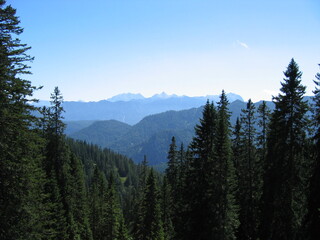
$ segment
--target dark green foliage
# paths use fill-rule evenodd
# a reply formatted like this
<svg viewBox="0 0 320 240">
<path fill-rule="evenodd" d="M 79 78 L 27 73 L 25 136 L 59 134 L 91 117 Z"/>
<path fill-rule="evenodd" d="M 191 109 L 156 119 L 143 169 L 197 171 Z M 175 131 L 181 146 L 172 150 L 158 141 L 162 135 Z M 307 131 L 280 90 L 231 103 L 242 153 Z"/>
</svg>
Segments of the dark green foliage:
<svg viewBox="0 0 320 240">
<path fill-rule="evenodd" d="M 154 174 L 152 169 L 149 174 L 146 182 L 146 186 L 144 192 L 144 197 L 142 200 L 142 224 L 140 229 L 140 233 L 139 240 L 165 240 L 164 235 L 161 217 L 161 211 L 159 197 L 159 192 Z"/>
<path fill-rule="evenodd" d="M 274 98 L 275 110 L 271 117 L 270 130 L 267 140 L 267 144 L 268 152 L 266 158 L 266 165 L 264 177 L 262 218 L 261 227 L 261 239 L 295 239 L 298 230 L 305 210 L 305 185 L 304 181 L 305 161 L 303 153 L 306 141 L 306 136 L 305 131 L 308 124 L 306 117 L 307 105 L 303 98 L 305 91 L 305 87 L 301 85 L 301 73 L 296 62 L 292 59 L 287 69 L 284 73 L 286 77 L 282 83 L 281 94 Z"/>
<path fill-rule="evenodd" d="M 218 112 L 217 135 L 215 147 L 216 147 L 216 151 L 217 161 L 215 165 L 214 173 L 216 181 L 214 179 L 213 181 L 215 185 L 214 189 L 214 193 L 217 200 L 216 205 L 212 205 L 218 213 L 214 216 L 215 220 L 213 233 L 214 238 L 221 239 L 235 239 L 235 232 L 239 224 L 238 215 L 238 207 L 235 200 L 236 188 L 236 179 L 234 166 L 232 161 L 232 157 L 230 136 L 230 119 L 229 121 L 230 114 L 228 110 L 228 101 L 223 90 L 218 105 Z"/>
<path fill-rule="evenodd" d="M 106 209 L 106 205 L 107 183 L 105 177 L 100 170 L 96 167 L 94 171 L 89 193 L 89 198 L 90 220 L 90 224 L 92 232 L 93 238 L 94 239 L 96 240 L 103 239 L 106 234 L 106 229 L 104 225 L 104 217 Z"/>
<path fill-rule="evenodd" d="M 255 108 L 250 98 L 247 104 L 247 108 L 242 110 L 241 119 L 241 129 L 239 123 L 236 126 L 236 132 L 234 144 L 235 154 L 238 154 L 237 165 L 238 189 L 238 200 L 240 207 L 239 217 L 240 223 L 237 235 L 238 239 L 257 239 L 258 233 L 258 219 L 260 207 L 259 205 L 261 196 L 262 172 L 262 165 L 257 155 L 256 146 L 257 139 L 255 125 L 256 125 Z"/>
<path fill-rule="evenodd" d="M 192 140 L 193 134 L 193 128 L 198 121 L 201 114 L 202 108 L 198 108 L 196 109 L 184 110 L 179 112 L 171 111 L 149 116 L 145 118 L 138 123 L 132 126 L 116 121 L 100 121 L 95 123 L 88 127 L 70 135 L 72 137 L 76 139 L 84 140 L 91 143 L 97 144 L 102 147 L 110 148 L 133 159 L 137 163 L 141 162 L 144 155 L 147 155 L 149 159 L 150 165 L 158 164 L 166 161 L 168 146 L 170 144 L 172 136 L 176 136 L 176 141 L 188 144 Z"/>
<path fill-rule="evenodd" d="M 103 147 L 109 147 L 111 142 L 114 142 L 119 140 L 125 134 L 131 129 L 131 126 L 127 124 L 118 121 L 112 120 L 109 120 L 105 121 L 98 121 L 94 122 L 88 126 L 70 135 L 72 138 L 82 140 L 87 140 L 87 137 L 89 134 L 90 138 L 90 142 L 97 144 Z M 69 124 L 71 128 L 73 127 L 72 122 L 69 123 Z M 68 125 L 67 130 L 69 127 Z"/>
<path fill-rule="evenodd" d="M 199 119 L 202 116 L 203 106 L 202 107 L 179 111 L 170 111 L 146 117 L 138 123 L 132 126 L 119 122 L 113 120 L 109 121 L 99 121 L 89 126 L 85 127 L 79 131 L 69 135 L 71 137 L 99 145 L 103 148 L 106 147 L 111 149 L 116 152 L 123 154 L 132 159 L 137 163 L 140 163 L 144 155 L 147 155 L 151 166 L 153 166 L 166 163 L 167 157 L 168 146 L 171 142 L 172 135 L 175 137 L 177 143 L 183 142 L 185 146 L 189 145 L 193 138 L 195 125 L 199 123 Z M 241 112 L 241 109 L 246 108 L 246 103 L 242 101 L 238 100 L 229 104 L 229 109 L 231 113 L 230 122 L 234 125 Z M 68 122 L 67 130 L 69 133 L 69 125 L 71 129 L 76 125 L 78 126 L 84 122 L 78 121 L 73 122 Z M 273 102 L 265 102 L 270 109 L 274 108 Z M 255 103 L 256 109 L 261 102 Z"/>
<path fill-rule="evenodd" d="M 33 59 L 27 55 L 28 48 L 16 37 L 22 32 L 15 10 L 0 0 L 0 221 L 0 240 L 17 240 L 130 240 L 130 233 L 136 240 L 202 240 L 213 239 L 222 240 L 243 239 L 320 239 L 320 209 L 320 126 L 320 74 L 316 74 L 313 116 L 315 134 L 308 139 L 306 132 L 309 122 L 306 117 L 308 108 L 303 98 L 305 87 L 301 85 L 301 73 L 293 58 L 284 73 L 285 77 L 280 94 L 274 99 L 275 110 L 270 117 L 266 102 L 262 102 L 258 109 L 259 117 L 255 118 L 255 105 L 249 100 L 236 123 L 231 139 L 229 103 L 223 90 L 217 108 L 208 101 L 204 107 L 200 122 L 195 128 L 195 136 L 186 152 L 183 146 L 191 136 L 190 128 L 197 123 L 201 109 L 194 109 L 179 113 L 171 112 L 149 117 L 133 127 L 112 121 L 94 123 L 92 127 L 96 141 L 111 142 L 113 146 L 141 157 L 152 148 L 151 162 L 157 154 L 161 160 L 170 136 L 171 140 L 168 155 L 168 166 L 165 177 L 149 168 L 146 155 L 138 166 L 126 157 L 84 142 L 67 139 L 64 134 L 65 126 L 63 122 L 63 99 L 57 86 L 51 96 L 51 107 L 36 109 L 30 104 L 33 91 L 37 89 L 20 77 L 29 73 L 27 63 Z M 94 132 L 96 125 L 114 132 L 106 137 L 103 132 Z M 31 111 L 43 113 L 41 117 L 32 116 Z M 177 150 L 176 141 L 182 142 L 180 150 Z M 260 237 L 257 236 L 260 221 Z M 238 107 L 245 103 L 235 102 Z M 262 193 L 262 173 L 264 177 Z M 175 132 L 179 137 L 172 137 Z"/>
<path fill-rule="evenodd" d="M 28 102 L 36 88 L 29 81 L 21 78 L 25 74 L 29 74 L 29 66 L 26 64 L 34 59 L 26 53 L 31 48 L 26 45 L 21 43 L 18 37 L 24 30 L 19 26 L 20 21 L 16 15 L 16 10 L 10 6 L 6 6 L 6 1 L 2 0 L 0 2 L 0 239 L 40 239 L 43 230 L 41 219 L 45 218 L 42 204 L 43 198 L 42 192 L 43 190 L 44 176 L 41 167 L 41 151 L 42 141 L 31 127 L 36 124 L 35 119 L 30 112 L 35 108 Z"/>
<path fill-rule="evenodd" d="M 82 165 L 80 161 L 67 147 L 63 133 L 65 126 L 61 119 L 63 111 L 62 104 L 63 99 L 58 88 L 56 87 L 51 97 L 51 108 L 44 109 L 44 120 L 43 133 L 46 140 L 45 157 L 44 165 L 48 181 L 46 185 L 46 193 L 50 196 L 48 204 L 51 218 L 51 222 L 49 228 L 51 232 L 58 234 L 59 238 L 68 239 L 92 239 L 91 231 L 89 224 L 85 182 Z"/>
<path fill-rule="evenodd" d="M 172 137 L 172 142 L 171 142 L 168 154 L 168 166 L 166 170 L 166 175 L 168 182 L 173 189 L 176 189 L 176 186 L 178 178 L 178 169 L 179 169 L 177 156 L 177 152 L 176 148 L 177 148 L 176 144 L 175 137 Z"/>
<path fill-rule="evenodd" d="M 127 239 L 129 238 L 126 227 L 123 217 L 121 207 L 119 201 L 118 191 L 116 191 L 116 188 L 112 174 L 110 176 L 109 181 L 107 184 L 104 174 L 97 168 L 95 168 L 91 186 L 90 187 L 89 197 L 90 219 L 90 224 L 92 231 L 93 239 L 97 240 L 114 239 Z"/>
<path fill-rule="evenodd" d="M 267 132 L 269 131 L 268 127 L 270 119 L 270 110 L 267 105 L 265 101 L 262 101 L 258 108 L 258 115 L 259 113 L 258 120 L 258 126 L 261 130 L 257 137 L 259 150 L 260 150 L 260 159 L 261 157 L 263 164 L 265 158 L 267 147 Z"/>
<path fill-rule="evenodd" d="M 164 237 L 165 240 L 169 240 L 174 239 L 174 229 L 172 219 L 175 215 L 176 211 L 175 205 L 176 207 L 176 202 L 173 202 L 173 198 L 175 201 L 179 201 L 177 197 L 171 197 L 174 196 L 172 190 L 171 186 L 168 182 L 166 175 L 163 179 L 163 183 L 161 187 L 161 210 L 163 227 Z"/>
<path fill-rule="evenodd" d="M 314 91 L 314 97 L 313 116 L 315 128 L 316 131 L 314 137 L 314 169 L 312 173 L 312 176 L 310 180 L 310 194 L 308 199 L 307 212 L 308 210 L 306 217 L 304 225 L 304 230 L 302 235 L 307 239 L 320 239 L 320 228 L 319 230 L 320 222 L 320 162 L 320 87 L 320 73 L 317 73 L 316 78 L 314 82 L 316 84 L 316 88 Z"/>
<path fill-rule="evenodd" d="M 122 235 L 124 232 L 124 227 L 122 218 L 123 218 L 121 209 L 120 207 L 118 194 L 115 188 L 115 185 L 113 175 L 111 175 L 109 179 L 109 180 L 106 199 L 105 198 L 106 204 L 106 210 L 103 216 L 104 221 L 105 225 L 104 225 L 106 233 L 104 237 L 104 239 L 109 240 L 117 239 L 119 235 L 120 223 L 122 223 Z"/>
<path fill-rule="evenodd" d="M 238 208 L 235 199 L 236 180 L 234 167 L 231 156 L 232 157 L 230 137 L 230 127 L 228 107 L 228 103 L 225 93 L 222 92 L 217 112 L 213 104 L 207 103 L 204 108 L 203 117 L 195 129 L 196 134 L 191 145 L 191 158 L 187 156 L 187 160 L 184 166 L 187 170 L 183 175 L 184 185 L 182 188 L 182 195 L 188 199 L 180 202 L 184 203 L 182 214 L 185 224 L 184 228 L 178 225 L 177 236 L 182 239 L 235 239 L 235 232 L 238 225 Z"/>
<path fill-rule="evenodd" d="M 210 237 L 212 231 L 211 226 L 212 212 L 210 209 L 212 193 L 211 184 L 213 181 L 212 177 L 213 165 L 213 155 L 215 154 L 214 143 L 216 131 L 216 123 L 217 119 L 215 107 L 207 101 L 203 111 L 203 116 L 200 120 L 200 124 L 195 127 L 195 136 L 191 144 L 191 149 L 193 157 L 190 163 L 188 172 L 186 174 L 186 180 L 189 184 L 185 194 L 188 196 L 187 203 L 185 225 L 184 234 L 184 239 L 206 239 Z"/>
<path fill-rule="evenodd" d="M 139 239 L 142 237 L 144 225 L 143 221 L 144 219 L 143 199 L 145 198 L 145 191 L 148 173 L 149 171 L 147 158 L 145 155 L 141 164 L 139 164 L 139 182 L 136 194 L 134 196 L 133 209 L 131 210 L 133 213 L 133 228 L 132 232 L 135 239 Z"/>
</svg>

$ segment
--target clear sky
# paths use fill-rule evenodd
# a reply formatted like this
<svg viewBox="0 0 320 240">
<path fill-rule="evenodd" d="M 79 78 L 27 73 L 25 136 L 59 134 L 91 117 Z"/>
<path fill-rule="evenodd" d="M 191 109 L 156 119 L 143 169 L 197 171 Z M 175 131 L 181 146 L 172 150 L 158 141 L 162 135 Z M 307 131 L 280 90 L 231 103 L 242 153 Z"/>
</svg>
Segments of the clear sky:
<svg viewBox="0 0 320 240">
<path fill-rule="evenodd" d="M 307 95 L 311 95 L 314 88 L 313 80 L 316 73 L 320 71 L 318 65 L 320 61 L 320 0 L 314 0 L 178 0 L 11 0 L 6 1 L 15 8 L 25 30 L 19 38 L 33 48 L 29 53 L 35 57 L 35 61 L 31 64 L 33 75 L 28 77 L 36 87 L 43 84 L 44 88 L 36 93 L 35 98 L 48 99 L 55 86 L 59 86 L 65 100 L 95 101 L 105 99 L 120 93 L 140 93 L 147 97 L 164 91 L 169 94 L 196 96 L 220 94 L 222 89 L 239 94 L 246 100 L 252 98 L 254 102 L 262 99 L 271 100 L 271 95 L 278 94 L 283 74 L 292 57 L 296 60 L 303 74 L 302 83 L 307 86 Z"/>
</svg>

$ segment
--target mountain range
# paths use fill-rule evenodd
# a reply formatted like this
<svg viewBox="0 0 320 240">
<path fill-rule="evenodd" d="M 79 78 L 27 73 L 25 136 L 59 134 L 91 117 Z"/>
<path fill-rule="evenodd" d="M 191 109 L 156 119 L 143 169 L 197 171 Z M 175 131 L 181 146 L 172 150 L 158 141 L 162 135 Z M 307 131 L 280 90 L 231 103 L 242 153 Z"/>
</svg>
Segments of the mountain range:
<svg viewBox="0 0 320 240">
<path fill-rule="evenodd" d="M 136 162 L 141 162 L 145 154 L 148 158 L 149 164 L 154 166 L 157 165 L 165 164 L 167 160 L 167 152 L 172 136 L 175 136 L 177 144 L 183 143 L 187 147 L 194 136 L 194 127 L 199 121 L 202 115 L 203 106 L 208 98 L 215 102 L 218 102 L 218 96 L 192 97 L 169 95 L 162 93 L 149 98 L 145 98 L 140 94 L 124 94 L 116 96 L 112 99 L 96 102 L 65 102 L 64 104 L 67 127 L 65 133 L 70 137 L 98 145 L 102 147 L 106 147 L 131 158 Z M 246 104 L 239 95 L 233 94 L 229 94 L 229 99 L 230 103 L 229 108 L 231 114 L 230 119 L 232 126 L 241 113 L 241 109 L 246 109 Z M 266 103 L 270 109 L 274 109 L 274 104 L 270 101 Z M 255 103 L 256 110 L 262 101 Z M 305 97 L 306 101 L 311 101 L 311 97 Z M 200 106 L 189 108 L 194 105 Z M 184 111 L 179 109 L 184 107 Z M 127 121 L 120 121 L 126 119 Z"/>
<path fill-rule="evenodd" d="M 177 144 L 183 143 L 185 147 L 190 143 L 194 134 L 194 128 L 202 115 L 203 106 L 179 111 L 173 111 L 173 110 L 151 115 L 144 118 L 136 124 L 131 125 L 118 121 L 114 120 L 96 121 L 86 127 L 72 133 L 69 128 L 74 128 L 74 125 L 80 125 L 84 121 L 67 122 L 69 135 L 70 137 L 94 143 L 102 147 L 106 147 L 132 158 L 135 162 L 139 162 L 143 160 L 143 156 L 146 155 L 150 165 L 158 165 L 166 162 L 168 149 L 172 136 L 175 136 Z M 236 118 L 240 116 L 241 110 L 246 107 L 246 103 L 237 99 L 228 106 L 231 113 L 231 124 L 234 125 Z M 273 108 L 273 102 L 267 102 L 269 108 Z M 260 102 L 255 103 L 256 108 L 262 103 Z"/>
<path fill-rule="evenodd" d="M 218 95 L 211 95 L 199 97 L 178 96 L 174 94 L 173 95 L 169 95 L 163 92 L 148 98 L 143 97 L 141 94 L 134 94 L 130 93 L 118 95 L 108 99 L 95 102 L 69 101 L 62 102 L 65 112 L 64 117 L 66 121 L 91 120 L 117 120 L 132 125 L 136 124 L 144 118 L 149 115 L 160 113 L 171 110 L 177 111 L 199 107 L 205 103 L 207 99 L 216 102 L 220 99 Z M 237 100 L 243 101 L 242 97 L 233 93 L 228 93 L 227 96 L 230 102 Z M 41 101 L 36 105 L 48 105 L 49 101 Z"/>
</svg>

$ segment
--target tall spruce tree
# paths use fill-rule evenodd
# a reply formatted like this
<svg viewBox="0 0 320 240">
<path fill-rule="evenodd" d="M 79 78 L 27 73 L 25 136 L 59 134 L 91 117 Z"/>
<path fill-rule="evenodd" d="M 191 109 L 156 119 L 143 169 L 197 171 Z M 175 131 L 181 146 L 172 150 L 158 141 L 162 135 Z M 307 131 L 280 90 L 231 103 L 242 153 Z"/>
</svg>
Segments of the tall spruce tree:
<svg viewBox="0 0 320 240">
<path fill-rule="evenodd" d="M 185 151 L 183 143 L 181 143 L 180 149 L 177 154 L 178 158 L 178 176 L 176 193 L 176 197 L 172 198 L 173 206 L 172 215 L 172 219 L 174 230 L 174 239 L 182 239 L 185 233 L 189 231 L 185 229 L 189 227 L 186 223 L 186 216 L 188 216 L 189 204 L 188 206 L 189 190 L 190 184 L 192 180 L 191 178 L 187 178 L 187 174 L 189 171 L 190 160 L 192 157 L 189 150 Z"/>
<path fill-rule="evenodd" d="M 159 196 L 159 192 L 156 180 L 154 174 L 153 170 L 151 169 L 150 173 L 149 173 L 144 191 L 144 197 L 142 200 L 142 225 L 140 225 L 140 236 L 136 239 L 143 240 L 164 240 L 163 224 L 161 218 L 161 209 Z"/>
<path fill-rule="evenodd" d="M 259 205 L 261 193 L 261 187 L 262 181 L 261 176 L 262 166 L 257 156 L 256 147 L 256 131 L 255 126 L 256 124 L 255 107 L 250 98 L 245 109 L 243 109 L 241 115 L 241 125 L 242 125 L 240 137 L 242 148 L 242 157 L 238 163 L 237 176 L 238 174 L 238 198 L 240 206 L 239 218 L 240 224 L 237 235 L 238 235 L 238 239 L 257 239 L 258 233 L 258 227 Z"/>
<path fill-rule="evenodd" d="M 92 235 L 89 223 L 85 184 L 82 164 L 69 149 L 66 144 L 64 132 L 65 125 L 62 121 L 63 117 L 62 115 L 64 111 L 62 106 L 63 98 L 57 86 L 51 96 L 51 107 L 45 110 L 46 120 L 44 128 L 44 135 L 47 140 L 44 165 L 47 175 L 48 182 L 46 186 L 47 193 L 50 197 L 49 202 L 53 208 L 48 211 L 51 213 L 51 219 L 52 223 L 50 227 L 53 228 L 52 232 L 59 234 L 58 238 L 65 239 L 75 239 L 79 238 L 88 240 L 92 239 Z"/>
<path fill-rule="evenodd" d="M 211 211 L 215 213 L 212 217 L 213 225 L 212 239 L 235 239 L 235 232 L 239 225 L 238 216 L 238 206 L 235 199 L 236 193 L 236 180 L 235 171 L 232 159 L 232 155 L 230 135 L 230 113 L 228 109 L 228 101 L 225 93 L 223 90 L 218 105 L 218 115 L 216 139 L 215 149 L 216 149 L 214 172 L 212 181 L 214 185 L 213 189 L 214 199 L 211 206 Z"/>
<path fill-rule="evenodd" d="M 132 225 L 133 225 L 132 235 L 133 235 L 135 239 L 139 239 L 142 237 L 142 233 L 144 228 L 143 223 L 144 225 L 143 218 L 144 220 L 143 204 L 143 200 L 145 196 L 145 191 L 148 174 L 149 171 L 147 158 L 144 154 L 144 158 L 141 164 L 139 164 L 139 183 L 136 194 L 135 193 L 134 205 L 134 209 L 132 209 L 134 217 Z"/>
<path fill-rule="evenodd" d="M 181 197 L 181 163 L 183 156 L 183 149 L 180 149 L 180 151 L 177 151 L 176 140 L 175 142 L 175 137 L 172 137 L 171 143 L 169 147 L 168 156 L 168 166 L 166 170 L 166 174 L 164 178 L 163 183 L 162 193 L 163 197 L 162 202 L 163 200 L 162 208 L 164 218 L 163 220 L 164 228 L 166 235 L 171 239 L 173 235 L 174 230 L 173 229 L 175 225 L 178 225 L 178 218 L 181 205 L 180 197 Z"/>
<path fill-rule="evenodd" d="M 163 181 L 161 188 L 161 211 L 163 227 L 164 237 L 165 240 L 169 240 L 174 239 L 174 233 L 173 218 L 176 211 L 175 208 L 175 201 L 179 200 L 178 199 L 173 197 L 171 186 L 168 182 L 167 177 L 168 176 L 164 176 Z"/>
<path fill-rule="evenodd" d="M 176 187 L 178 176 L 178 170 L 177 153 L 177 149 L 175 137 L 172 137 L 172 138 L 168 154 L 168 166 L 166 170 L 166 174 L 168 182 L 174 190 Z"/>
<path fill-rule="evenodd" d="M 267 136 L 270 117 L 271 112 L 266 103 L 266 101 L 262 101 L 258 108 L 258 126 L 259 126 L 261 130 L 258 132 L 257 141 L 258 150 L 261 161 L 264 165 L 267 149 Z"/>
<path fill-rule="evenodd" d="M 303 154 L 306 139 L 306 135 L 305 131 L 308 124 L 306 117 L 307 105 L 303 98 L 305 92 L 305 88 L 301 83 L 301 73 L 296 62 L 292 59 L 284 73 L 285 77 L 280 90 L 283 92 L 273 99 L 275 105 L 275 109 L 271 117 L 270 130 L 267 140 L 267 148 L 266 165 L 264 177 L 261 229 L 260 235 L 261 239 L 295 239 L 298 230 L 305 210 L 305 192 L 303 179 L 305 160 Z"/>
<path fill-rule="evenodd" d="M 105 239 L 107 229 L 104 224 L 104 218 L 106 214 L 107 204 L 107 183 L 104 174 L 96 167 L 95 167 L 91 185 L 89 193 L 90 224 L 92 232 L 93 238 L 95 240 L 101 240 Z"/>
<path fill-rule="evenodd" d="M 29 81 L 22 78 L 25 74 L 29 74 L 29 67 L 27 64 L 33 60 L 27 53 L 30 48 L 26 44 L 22 44 L 18 37 L 24 30 L 19 26 L 20 22 L 16 14 L 16 10 L 10 6 L 6 6 L 6 1 L 0 0 L 0 239 L 41 239 L 43 234 L 43 221 L 45 212 L 42 205 L 43 195 L 44 174 L 41 168 L 41 147 L 42 141 L 35 132 L 34 128 L 36 119 L 30 112 L 36 109 L 31 105 L 29 100 L 36 89 Z"/>
<path fill-rule="evenodd" d="M 106 234 L 103 239 L 110 240 L 118 239 L 118 236 L 123 234 L 125 232 L 125 226 L 123 222 L 123 218 L 122 211 L 120 207 L 119 197 L 116 188 L 114 179 L 113 174 L 111 174 L 109 179 L 108 186 L 106 202 L 106 211 L 104 216 L 104 221 L 106 230 Z M 121 228 L 122 232 L 119 231 Z"/>
<path fill-rule="evenodd" d="M 314 141 L 314 158 L 315 162 L 314 164 L 314 168 L 310 182 L 310 192 L 308 200 L 308 210 L 305 221 L 303 235 L 304 239 L 320 239 L 320 189 L 320 129 L 320 73 L 317 73 L 316 78 L 317 79 L 313 81 L 316 85 L 316 89 L 314 91 L 314 96 L 313 117 L 315 130 Z"/>
<path fill-rule="evenodd" d="M 189 170 L 186 174 L 186 181 L 188 185 L 186 193 L 188 201 L 186 204 L 187 206 L 185 214 L 185 226 L 183 239 L 209 239 L 212 235 L 212 217 L 215 213 L 211 209 L 213 192 L 212 185 L 212 178 L 213 168 L 215 168 L 214 163 L 216 128 L 217 114 L 214 105 L 208 101 L 204 107 L 202 117 L 200 120 L 200 124 L 196 125 L 195 130 L 195 136 L 190 145 L 192 156 L 189 166 Z"/>
<path fill-rule="evenodd" d="M 243 161 L 242 160 L 243 150 L 242 131 L 241 121 L 240 121 L 239 117 L 237 117 L 235 126 L 234 127 L 232 142 L 232 148 L 233 156 L 233 160 L 236 171 L 237 179 L 239 176 L 239 162 Z"/>
</svg>

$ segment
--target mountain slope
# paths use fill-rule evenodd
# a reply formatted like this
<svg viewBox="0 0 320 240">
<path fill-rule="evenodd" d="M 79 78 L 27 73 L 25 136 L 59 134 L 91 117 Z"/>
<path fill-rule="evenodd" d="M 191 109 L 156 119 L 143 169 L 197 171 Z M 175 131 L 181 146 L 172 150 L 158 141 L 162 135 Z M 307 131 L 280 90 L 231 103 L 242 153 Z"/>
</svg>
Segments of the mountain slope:
<svg viewBox="0 0 320 240">
<path fill-rule="evenodd" d="M 168 111 L 163 113 L 147 116 L 138 123 L 132 126 L 116 121 L 100 121 L 95 123 L 90 126 L 70 135 L 73 138 L 84 140 L 97 144 L 103 147 L 107 147 L 115 151 L 125 155 L 131 158 L 136 162 L 142 161 L 144 155 L 147 155 L 150 165 L 158 165 L 167 161 L 167 153 L 172 136 L 176 137 L 177 146 L 182 142 L 186 147 L 190 142 L 194 134 L 194 126 L 198 123 L 202 113 L 203 107 L 179 111 Z M 237 99 L 228 106 L 231 113 L 230 121 L 233 126 L 237 117 L 240 117 L 241 109 L 246 108 L 246 103 Z M 267 102 L 267 105 L 272 111 L 275 105 L 271 102 Z M 261 101 L 254 104 L 257 110 Z M 310 98 L 306 97 L 305 99 L 310 102 Z"/>
<path fill-rule="evenodd" d="M 131 126 L 115 121 L 99 121 L 82 130 L 70 135 L 72 137 L 76 139 L 85 140 L 101 146 L 106 147 L 132 158 L 136 162 L 142 161 L 144 155 L 148 155 L 148 160 L 151 165 L 160 164 L 158 163 L 166 162 L 168 147 L 170 143 L 172 136 L 175 136 L 178 144 L 183 143 L 186 147 L 190 142 L 194 134 L 194 126 L 198 123 L 201 116 L 203 107 L 202 107 L 179 111 L 168 111 L 163 113 L 151 115 L 146 117 L 136 124 Z M 238 100 L 230 104 L 231 118 L 232 123 L 236 122 L 236 117 L 240 115 L 241 109 L 246 107 L 246 103 Z"/>
<path fill-rule="evenodd" d="M 108 100 L 104 100 L 97 102 L 83 102 L 65 101 L 63 104 L 65 111 L 64 117 L 66 121 L 93 120 L 117 120 L 132 125 L 137 123 L 147 116 L 171 110 L 178 111 L 193 108 L 197 108 L 204 104 L 207 99 L 214 102 L 218 101 L 219 96 L 215 95 L 200 97 L 193 97 L 172 95 L 168 95 L 164 93 L 157 94 L 149 98 L 145 98 L 139 94 L 122 94 Z M 238 100 L 242 100 L 241 96 L 231 93 L 227 94 L 231 101 Z M 48 102 L 41 102 L 37 105 L 46 104 Z"/>
<path fill-rule="evenodd" d="M 108 120 L 104 121 L 97 121 L 93 123 L 89 126 L 76 132 L 69 135 L 71 137 L 75 139 L 82 140 L 96 144 L 103 147 L 109 147 L 110 143 L 113 142 L 118 141 L 125 133 L 131 129 L 131 126 L 127 124 L 114 120 Z"/>
</svg>

